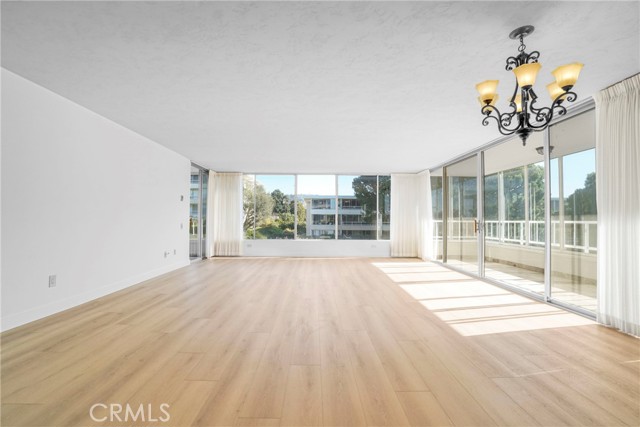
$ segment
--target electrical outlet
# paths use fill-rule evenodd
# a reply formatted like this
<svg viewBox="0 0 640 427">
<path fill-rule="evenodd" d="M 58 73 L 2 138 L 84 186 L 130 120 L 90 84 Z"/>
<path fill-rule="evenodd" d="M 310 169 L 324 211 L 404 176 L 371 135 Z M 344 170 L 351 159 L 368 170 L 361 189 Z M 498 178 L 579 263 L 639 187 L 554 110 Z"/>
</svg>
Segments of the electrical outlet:
<svg viewBox="0 0 640 427">
<path fill-rule="evenodd" d="M 180 223 L 180 229 L 183 229 L 183 223 Z"/>
<path fill-rule="evenodd" d="M 49 278 L 48 285 L 50 288 L 55 287 L 56 287 L 56 283 L 57 277 L 56 275 L 50 275 Z"/>
<path fill-rule="evenodd" d="M 164 253 L 164 257 L 167 258 L 167 257 L 170 253 L 170 251 L 165 251 Z"/>
<path fill-rule="evenodd" d="M 173 252 L 174 255 L 178 254 L 177 253 L 176 249 L 174 249 Z"/>
</svg>

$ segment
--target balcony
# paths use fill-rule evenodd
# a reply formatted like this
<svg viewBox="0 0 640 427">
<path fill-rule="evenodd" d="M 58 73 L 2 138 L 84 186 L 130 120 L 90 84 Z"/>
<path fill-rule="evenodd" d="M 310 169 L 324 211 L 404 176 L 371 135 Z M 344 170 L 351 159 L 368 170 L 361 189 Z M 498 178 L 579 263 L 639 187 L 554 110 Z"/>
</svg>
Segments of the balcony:
<svg viewBox="0 0 640 427">
<path fill-rule="evenodd" d="M 545 226 L 544 221 L 485 221 L 485 276 L 544 296 L 544 275 L 545 261 L 544 250 Z M 551 272 L 552 294 L 556 299 L 594 311 L 595 307 L 597 272 L 596 265 L 597 243 L 597 221 L 568 221 L 552 220 L 551 225 Z M 477 274 L 477 237 L 474 219 L 467 220 L 449 221 L 448 254 L 448 263 Z M 438 253 L 442 255 L 442 220 L 434 221 L 434 234 L 438 242 Z"/>
</svg>

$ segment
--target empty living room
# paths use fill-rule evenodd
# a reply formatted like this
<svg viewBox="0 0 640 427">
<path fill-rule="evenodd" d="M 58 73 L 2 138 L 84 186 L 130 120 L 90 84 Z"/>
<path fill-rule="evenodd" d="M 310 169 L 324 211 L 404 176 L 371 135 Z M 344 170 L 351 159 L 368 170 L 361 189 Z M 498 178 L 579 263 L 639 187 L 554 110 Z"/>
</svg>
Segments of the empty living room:
<svg viewBox="0 0 640 427">
<path fill-rule="evenodd" d="M 0 425 L 20 427 L 415 426 L 640 426 L 640 1 L 0 1 L 1 50 L 0 245 Z"/>
</svg>

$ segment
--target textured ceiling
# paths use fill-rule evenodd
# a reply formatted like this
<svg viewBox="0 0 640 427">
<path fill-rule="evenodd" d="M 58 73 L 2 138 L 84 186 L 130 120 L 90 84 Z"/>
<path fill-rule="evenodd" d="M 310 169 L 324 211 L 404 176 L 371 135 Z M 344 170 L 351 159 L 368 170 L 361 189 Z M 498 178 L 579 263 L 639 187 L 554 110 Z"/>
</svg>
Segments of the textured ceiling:
<svg viewBox="0 0 640 427">
<path fill-rule="evenodd" d="M 544 85 L 551 81 L 550 71 L 564 63 L 578 61 L 586 64 L 576 90 L 582 100 L 608 85 L 640 71 L 639 2 L 629 2 L 155 2 L 2 2 L 2 66 L 168 147 L 205 166 L 218 171 L 378 173 L 418 171 L 440 163 L 498 137 L 496 128 L 482 128 L 474 83 L 498 77 L 503 100 L 512 89 L 513 75 L 503 69 L 506 57 L 516 53 L 517 43 L 506 37 L 513 28 L 531 23 L 537 31 L 525 41 L 530 50 L 540 50 L 543 67 L 536 86 L 546 99 Z"/>
</svg>

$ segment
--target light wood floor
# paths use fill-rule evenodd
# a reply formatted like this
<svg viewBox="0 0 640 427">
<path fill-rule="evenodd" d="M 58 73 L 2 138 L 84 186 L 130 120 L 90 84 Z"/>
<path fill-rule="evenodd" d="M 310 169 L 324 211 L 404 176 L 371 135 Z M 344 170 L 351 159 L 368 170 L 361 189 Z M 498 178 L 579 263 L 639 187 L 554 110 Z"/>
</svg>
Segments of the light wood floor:
<svg viewBox="0 0 640 427">
<path fill-rule="evenodd" d="M 418 426 L 441 425 L 476 426 L 640 425 L 640 341 L 597 325 L 584 318 L 533 301 L 429 263 L 410 260 L 333 259 L 216 259 L 199 263 L 51 317 L 1 334 L 2 425 L 50 426 L 95 425 L 88 413 L 95 403 L 128 405 L 137 410 L 142 403 L 147 414 L 157 419 L 161 403 L 169 403 L 170 422 L 113 421 L 101 425 L 212 426 Z M 101 406 L 94 414 L 99 418 L 108 414 Z"/>
</svg>

